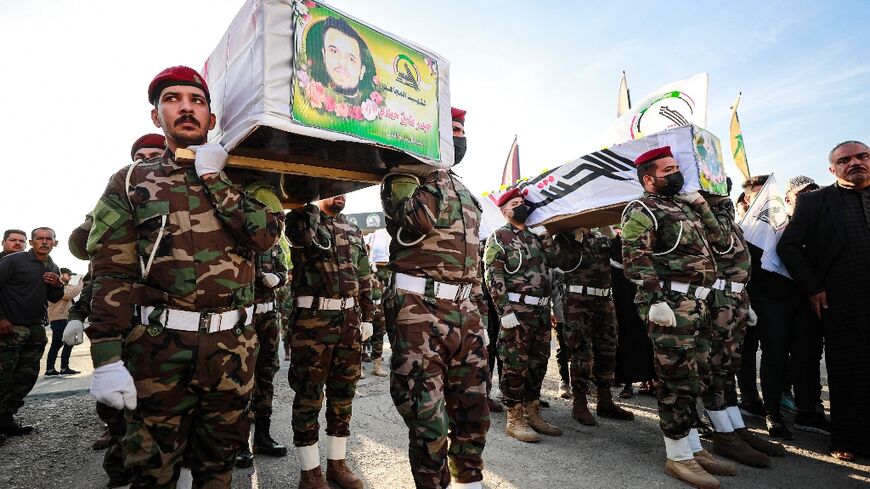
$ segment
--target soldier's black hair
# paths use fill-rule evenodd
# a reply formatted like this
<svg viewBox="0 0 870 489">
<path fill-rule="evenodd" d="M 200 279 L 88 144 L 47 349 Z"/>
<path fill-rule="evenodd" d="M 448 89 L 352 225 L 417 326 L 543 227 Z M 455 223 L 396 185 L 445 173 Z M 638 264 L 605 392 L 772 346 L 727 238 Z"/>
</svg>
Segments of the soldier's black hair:
<svg viewBox="0 0 870 489">
<path fill-rule="evenodd" d="M 4 232 L 3 237 L 3 241 L 7 240 L 11 234 L 20 234 L 26 237 L 27 235 L 28 234 L 24 231 L 19 229 L 9 229 Z"/>
<path fill-rule="evenodd" d="M 867 144 L 860 141 L 854 140 L 848 140 L 840 143 L 833 147 L 829 153 L 829 162 L 833 164 L 833 155 L 836 150 L 846 145 L 853 144 L 858 144 L 867 147 L 869 146 Z"/>
<path fill-rule="evenodd" d="M 655 172 L 656 166 L 654 162 L 658 160 L 654 160 L 637 166 L 637 174 L 639 182 L 643 185 L 643 177 L 647 175 L 655 177 Z"/>
<path fill-rule="evenodd" d="M 767 181 L 770 175 L 755 175 L 747 179 L 743 182 L 742 187 L 745 190 L 754 187 L 759 186 L 763 186 Z"/>
<path fill-rule="evenodd" d="M 56 240 L 56 234 L 54 230 L 52 228 L 48 227 L 36 227 L 38 228 L 34 228 L 31 232 L 30 239 L 35 239 L 35 235 L 37 231 L 46 230 L 50 231 L 52 233 L 52 237 Z"/>
</svg>

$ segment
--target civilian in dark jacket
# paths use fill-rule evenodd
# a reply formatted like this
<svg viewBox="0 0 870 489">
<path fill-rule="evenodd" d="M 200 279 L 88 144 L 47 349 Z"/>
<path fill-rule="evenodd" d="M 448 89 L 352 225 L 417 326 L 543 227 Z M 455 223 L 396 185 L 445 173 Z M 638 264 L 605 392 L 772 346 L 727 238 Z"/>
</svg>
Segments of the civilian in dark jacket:
<svg viewBox="0 0 870 489">
<path fill-rule="evenodd" d="M 829 156 L 830 170 L 837 178 L 837 184 L 798 197 L 793 219 L 782 235 L 777 250 L 781 259 L 810 303 L 815 314 L 822 320 L 825 339 L 825 351 L 831 402 L 831 450 L 834 457 L 851 461 L 859 455 L 870 455 L 870 326 L 870 281 L 870 148 L 862 142 L 848 141 L 835 146 Z"/>
<path fill-rule="evenodd" d="M 39 374 L 40 360 L 47 342 L 45 326 L 48 302 L 58 302 L 63 296 L 63 286 L 59 274 L 59 269 L 48 255 L 57 244 L 54 231 L 49 228 L 37 228 L 31 234 L 31 251 L 11 254 L 0 260 L 0 434 L 7 436 L 18 436 L 33 432 L 33 427 L 20 425 L 12 417 L 23 406 L 25 397 L 34 386 Z"/>
</svg>

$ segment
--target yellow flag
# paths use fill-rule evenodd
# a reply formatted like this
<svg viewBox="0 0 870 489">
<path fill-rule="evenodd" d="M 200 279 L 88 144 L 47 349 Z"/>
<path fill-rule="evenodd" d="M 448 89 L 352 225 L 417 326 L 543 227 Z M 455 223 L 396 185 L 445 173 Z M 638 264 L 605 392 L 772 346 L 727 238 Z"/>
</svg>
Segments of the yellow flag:
<svg viewBox="0 0 870 489">
<path fill-rule="evenodd" d="M 733 161 L 744 177 L 744 179 L 748 179 L 750 175 L 742 131 L 740 127 L 737 111 L 741 94 L 738 94 L 737 98 L 732 108 L 732 115 L 730 125 L 730 138 Z"/>
</svg>

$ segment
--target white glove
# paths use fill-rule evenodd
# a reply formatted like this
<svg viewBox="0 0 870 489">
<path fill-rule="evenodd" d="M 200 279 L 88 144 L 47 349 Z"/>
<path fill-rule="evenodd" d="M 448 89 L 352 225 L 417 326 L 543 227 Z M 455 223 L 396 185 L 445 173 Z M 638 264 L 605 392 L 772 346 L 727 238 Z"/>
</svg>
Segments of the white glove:
<svg viewBox="0 0 870 489">
<path fill-rule="evenodd" d="M 62 339 L 65 345 L 72 346 L 83 344 L 84 328 L 82 321 L 76 320 L 69 320 L 63 332 Z"/>
<path fill-rule="evenodd" d="M 489 335 L 488 334 L 488 330 L 485 328 L 484 327 L 482 331 L 483 333 L 484 343 L 484 347 L 488 347 L 488 346 L 490 343 Z"/>
<path fill-rule="evenodd" d="M 360 322 L 360 328 L 362 339 L 362 341 L 367 341 L 373 334 L 373 324 L 370 322 Z"/>
<path fill-rule="evenodd" d="M 96 368 L 93 372 L 90 394 L 98 401 L 115 409 L 135 409 L 137 404 L 137 393 L 133 379 L 121 360 Z"/>
<path fill-rule="evenodd" d="M 757 315 L 751 306 L 750 306 L 748 311 L 747 320 L 747 325 L 749 326 L 753 326 L 757 325 L 758 319 Z"/>
<path fill-rule="evenodd" d="M 581 227 L 574 230 L 573 233 L 575 240 L 582 243 L 584 240 L 584 236 L 588 231 L 588 229 L 586 228 Z"/>
<path fill-rule="evenodd" d="M 674 196 L 674 199 L 685 203 L 690 204 L 701 198 L 699 191 L 695 191 L 685 194 L 678 194 Z"/>
<path fill-rule="evenodd" d="M 661 326 L 670 327 L 676 326 L 676 318 L 672 309 L 664 302 L 659 302 L 654 304 L 650 307 L 648 316 L 650 321 Z"/>
<path fill-rule="evenodd" d="M 275 288 L 280 282 L 280 278 L 276 274 L 270 273 L 263 273 L 261 276 L 261 282 L 269 288 Z"/>
<path fill-rule="evenodd" d="M 200 145 L 191 146 L 187 147 L 196 154 L 194 165 L 197 175 L 201 177 L 206 174 L 221 172 L 224 168 L 228 158 L 228 154 L 224 148 L 219 144 L 213 143 Z"/>
<path fill-rule="evenodd" d="M 511 313 L 502 317 L 501 318 L 501 326 L 507 329 L 512 329 L 520 324 L 517 317 L 516 317 L 515 313 Z"/>
</svg>

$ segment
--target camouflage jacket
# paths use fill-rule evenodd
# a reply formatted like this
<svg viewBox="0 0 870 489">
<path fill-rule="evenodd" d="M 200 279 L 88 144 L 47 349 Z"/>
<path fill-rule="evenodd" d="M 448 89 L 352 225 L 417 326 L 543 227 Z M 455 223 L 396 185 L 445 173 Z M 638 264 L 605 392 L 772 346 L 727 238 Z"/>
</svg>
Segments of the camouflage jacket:
<svg viewBox="0 0 870 489">
<path fill-rule="evenodd" d="M 78 300 L 71 305 L 69 311 L 69 320 L 78 320 L 84 322 L 90 315 L 90 304 L 93 291 L 93 283 L 90 263 L 88 267 L 88 272 L 83 278 L 83 288 Z M 76 228 L 71 234 L 68 240 L 68 247 L 72 255 L 77 258 L 83 260 L 88 260 L 87 247 L 87 242 L 88 236 L 93 225 L 93 218 L 91 212 L 85 216 L 85 221 Z"/>
<path fill-rule="evenodd" d="M 512 293 L 538 297 L 550 297 L 552 291 L 549 268 L 556 262 L 555 249 L 551 238 L 546 235 L 540 238 L 527 229 L 520 230 L 509 223 L 495 231 L 487 240 L 484 256 L 485 272 L 485 282 L 496 309 L 501 317 L 511 313 L 512 311 L 507 294 Z"/>
<path fill-rule="evenodd" d="M 87 242 L 93 277 L 93 295 L 91 303 L 91 326 L 87 329 L 94 365 L 98 367 L 121 359 L 122 340 L 131 327 L 134 305 L 170 307 L 190 311 L 223 311 L 253 304 L 254 254 L 269 250 L 277 241 L 283 226 L 283 213 L 275 211 L 253 195 L 268 188 L 256 174 L 231 170 L 199 178 L 192 165 L 183 166 L 175 162 L 173 154 L 168 150 L 161 156 L 136 164 L 129 174 L 129 189 L 126 183 L 129 166 L 118 171 L 110 180 L 93 213 L 94 223 Z"/>
<path fill-rule="evenodd" d="M 735 211 L 733 202 L 727 197 L 710 197 L 709 200 L 711 209 L 724 233 L 730 238 L 727 248 L 721 248 L 717 246 L 713 246 L 714 255 L 720 277 L 730 281 L 744 284 L 748 283 L 751 275 L 751 258 L 748 245 L 745 239 L 741 227 L 735 223 Z"/>
<path fill-rule="evenodd" d="M 370 267 L 365 244 L 360 229 L 349 221 L 341 214 L 331 217 L 312 204 L 307 204 L 303 209 L 290 211 L 287 216 L 286 234 L 292 246 L 291 256 L 294 270 L 293 293 L 296 297 L 309 296 L 325 298 L 356 298 L 362 313 L 362 321 L 369 322 L 373 319 L 374 308 L 371 293 Z"/>
<path fill-rule="evenodd" d="M 611 240 L 596 230 L 590 230 L 585 233 L 581 242 L 577 241 L 572 233 L 559 234 L 554 237 L 556 263 L 553 263 L 564 271 L 564 282 L 565 286 L 580 285 L 604 289 L 611 287 L 611 269 L 610 265 L 611 249 Z"/>
<path fill-rule="evenodd" d="M 713 252 L 708 241 L 708 229 L 719 228 L 710 225 L 709 221 L 715 219 L 706 204 L 696 210 L 691 206 L 671 198 L 645 192 L 638 200 L 629 204 L 624 213 L 622 224 L 622 251 L 625 276 L 638 285 L 636 303 L 652 303 L 662 300 L 662 288 L 659 282 L 665 280 L 688 283 L 698 286 L 711 287 L 718 276 Z M 722 236 L 713 235 L 719 242 Z M 701 213 L 705 216 L 702 222 Z"/>
<path fill-rule="evenodd" d="M 385 178 L 381 196 L 388 231 L 392 239 L 390 246 L 390 266 L 393 271 L 450 283 L 470 283 L 480 286 L 478 271 L 479 229 L 481 214 L 481 207 L 468 190 L 455 175 L 446 170 L 434 170 L 422 179 L 410 175 L 392 174 Z"/>
<path fill-rule="evenodd" d="M 255 262 L 257 277 L 255 284 L 255 301 L 259 303 L 262 302 L 269 302 L 275 300 L 277 290 L 285 284 L 287 280 L 288 269 L 284 250 L 279 243 L 266 252 L 256 255 Z M 279 279 L 279 283 L 273 288 L 267 287 L 262 280 L 262 276 L 266 273 L 271 273 L 276 275 Z"/>
</svg>

